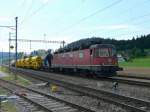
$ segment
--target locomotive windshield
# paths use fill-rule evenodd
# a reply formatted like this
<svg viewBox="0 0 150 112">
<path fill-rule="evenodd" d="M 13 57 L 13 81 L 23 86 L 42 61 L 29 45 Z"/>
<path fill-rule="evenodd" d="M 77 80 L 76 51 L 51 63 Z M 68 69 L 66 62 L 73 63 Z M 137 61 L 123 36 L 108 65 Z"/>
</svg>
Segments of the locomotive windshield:
<svg viewBox="0 0 150 112">
<path fill-rule="evenodd" d="M 98 48 L 100 49 L 96 49 L 95 54 L 96 57 L 108 57 L 109 55 L 109 53 L 108 48 Z"/>
<path fill-rule="evenodd" d="M 114 56 L 116 54 L 116 50 L 113 48 L 99 48 L 95 50 L 95 57 L 105 57 Z"/>
</svg>

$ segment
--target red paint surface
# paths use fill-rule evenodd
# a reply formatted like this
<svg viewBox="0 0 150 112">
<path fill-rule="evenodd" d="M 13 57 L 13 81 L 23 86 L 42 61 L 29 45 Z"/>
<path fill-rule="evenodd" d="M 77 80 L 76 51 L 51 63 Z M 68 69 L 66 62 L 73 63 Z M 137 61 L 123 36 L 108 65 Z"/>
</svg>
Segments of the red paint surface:
<svg viewBox="0 0 150 112">
<path fill-rule="evenodd" d="M 71 52 L 56 54 L 54 54 L 52 63 L 54 64 L 73 65 L 112 65 L 117 64 L 117 58 L 115 56 L 107 57 L 95 57 L 90 55 L 90 49 L 83 49 L 85 50 L 80 50 Z M 81 58 L 79 57 L 79 53 L 83 52 L 81 53 L 83 53 L 83 58 Z"/>
</svg>

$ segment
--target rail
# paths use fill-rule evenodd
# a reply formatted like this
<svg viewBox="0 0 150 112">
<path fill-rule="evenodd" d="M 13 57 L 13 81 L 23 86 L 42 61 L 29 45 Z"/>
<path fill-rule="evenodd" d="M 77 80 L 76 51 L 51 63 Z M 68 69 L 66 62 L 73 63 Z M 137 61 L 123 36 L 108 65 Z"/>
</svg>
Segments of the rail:
<svg viewBox="0 0 150 112">
<path fill-rule="evenodd" d="M 103 100 L 107 102 L 112 103 L 116 105 L 120 106 L 128 110 L 130 110 L 138 112 L 148 112 L 146 111 L 150 110 L 150 102 L 145 100 L 135 98 L 114 93 L 102 90 L 99 90 L 75 84 L 62 81 L 60 80 L 62 79 L 53 79 L 50 77 L 43 75 L 43 73 L 38 71 L 29 70 L 19 69 L 21 68 L 17 69 L 17 72 L 24 74 L 26 74 L 28 76 L 39 79 L 44 81 L 53 83 L 63 87 L 71 90 L 74 91 L 81 93 L 88 96 L 93 97 L 98 99 Z M 16 69 L 15 68 L 11 68 L 12 71 L 16 71 Z M 144 110 L 143 108 L 144 106 Z"/>
</svg>

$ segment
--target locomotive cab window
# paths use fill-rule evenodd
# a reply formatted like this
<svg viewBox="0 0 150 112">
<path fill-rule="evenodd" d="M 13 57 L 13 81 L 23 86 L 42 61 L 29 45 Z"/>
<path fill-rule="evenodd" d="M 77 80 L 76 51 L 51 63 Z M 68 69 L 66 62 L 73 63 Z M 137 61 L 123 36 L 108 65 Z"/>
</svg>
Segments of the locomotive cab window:
<svg viewBox="0 0 150 112">
<path fill-rule="evenodd" d="M 115 48 L 111 48 L 113 49 L 110 49 L 110 52 L 111 56 L 115 56 L 117 53 Z"/>
<path fill-rule="evenodd" d="M 95 54 L 96 57 L 109 57 L 110 56 L 109 53 L 109 49 L 107 48 L 98 48 L 100 49 L 96 49 Z"/>
</svg>

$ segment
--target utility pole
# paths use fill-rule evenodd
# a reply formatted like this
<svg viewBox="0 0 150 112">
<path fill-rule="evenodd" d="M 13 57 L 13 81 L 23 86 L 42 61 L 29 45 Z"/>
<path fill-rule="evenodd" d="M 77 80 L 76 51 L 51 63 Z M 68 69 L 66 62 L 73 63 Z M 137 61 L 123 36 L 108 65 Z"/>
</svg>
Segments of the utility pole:
<svg viewBox="0 0 150 112">
<path fill-rule="evenodd" d="M 64 47 L 65 43 L 64 39 L 62 43 L 63 45 L 63 49 Z"/>
<path fill-rule="evenodd" d="M 2 66 L 3 64 L 3 47 L 2 49 Z"/>
<path fill-rule="evenodd" d="M 17 61 L 17 36 L 18 30 L 17 32 L 18 28 L 17 30 L 18 26 L 18 17 L 15 18 L 16 22 L 16 26 L 15 31 L 16 29 L 16 35 L 14 36 L 16 36 L 15 40 L 16 44 L 15 42 L 16 46 L 15 47 L 15 53 L 16 51 L 15 56 L 15 67 L 17 70 L 17 63 L 16 65 Z M 17 78 L 17 74 L 15 72 L 15 81 Z"/>
<path fill-rule="evenodd" d="M 0 97 L 0 110 L 2 109 L 2 101 Z M 0 111 L 0 112 L 1 112 L 2 111 Z"/>
<path fill-rule="evenodd" d="M 10 45 L 11 33 L 9 31 L 9 72 L 10 70 Z"/>
<path fill-rule="evenodd" d="M 17 21 L 18 17 L 15 18 L 16 20 L 16 29 L 14 29 L 15 26 L 12 26 L 0 25 L 0 27 L 8 28 L 14 30 L 16 30 L 16 38 L 17 36 Z M 9 39 L 9 45 L 11 40 L 12 39 Z M 9 52 L 10 50 L 10 44 L 9 46 Z M 10 32 L 9 36 L 9 38 L 11 34 Z M 17 49 L 16 50 L 17 52 Z M 10 58 L 9 59 L 10 61 Z M 3 62 L 2 61 L 2 63 L 3 63 Z M 10 64 L 9 63 L 9 65 L 10 65 Z"/>
</svg>

